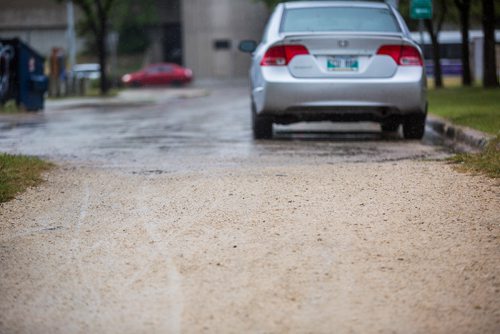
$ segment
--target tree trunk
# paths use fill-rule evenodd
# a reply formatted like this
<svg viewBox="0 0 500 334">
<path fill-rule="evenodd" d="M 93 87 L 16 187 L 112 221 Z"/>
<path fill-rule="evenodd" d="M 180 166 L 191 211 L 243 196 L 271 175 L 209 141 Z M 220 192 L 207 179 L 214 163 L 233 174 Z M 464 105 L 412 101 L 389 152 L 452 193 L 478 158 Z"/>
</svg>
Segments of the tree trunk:
<svg viewBox="0 0 500 334">
<path fill-rule="evenodd" d="M 470 67 L 469 34 L 468 35 L 470 24 L 470 0 L 455 0 L 456 5 L 459 10 L 460 18 L 461 31 L 462 43 L 461 47 L 462 73 L 462 84 L 465 86 L 471 86 L 472 82 L 471 71 Z"/>
<path fill-rule="evenodd" d="M 483 20 L 484 46 L 483 69 L 483 87 L 497 87 L 499 83 L 497 75 L 496 62 L 495 37 L 495 17 L 494 0 L 482 0 Z"/>
<path fill-rule="evenodd" d="M 429 34 L 431 39 L 432 47 L 432 51 L 434 67 L 434 72 L 435 88 L 442 88 L 443 86 L 442 73 L 440 61 L 441 57 L 440 54 L 440 50 L 439 46 L 438 37 L 433 28 L 432 21 L 427 19 L 423 21 Z"/>
<path fill-rule="evenodd" d="M 106 72 L 107 66 L 107 23 L 105 19 L 104 20 L 100 19 L 100 32 L 97 37 L 98 52 L 98 56 L 100 67 L 100 95 L 106 95 L 108 91 L 109 86 L 108 85 L 107 70 Z"/>
</svg>

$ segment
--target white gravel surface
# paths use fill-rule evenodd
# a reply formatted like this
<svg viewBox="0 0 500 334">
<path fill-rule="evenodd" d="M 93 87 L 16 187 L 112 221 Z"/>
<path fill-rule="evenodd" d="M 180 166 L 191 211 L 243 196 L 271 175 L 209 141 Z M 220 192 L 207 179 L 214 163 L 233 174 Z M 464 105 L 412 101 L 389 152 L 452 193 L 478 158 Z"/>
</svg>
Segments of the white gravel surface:
<svg viewBox="0 0 500 334">
<path fill-rule="evenodd" d="M 458 173 L 443 162 L 399 161 L 395 162 L 264 166 L 220 167 L 188 172 L 133 173 L 125 170 L 62 166 L 50 173 L 43 185 L 0 207 L 0 333 L 243 333 L 500 333 L 500 192 L 498 180 Z"/>
</svg>

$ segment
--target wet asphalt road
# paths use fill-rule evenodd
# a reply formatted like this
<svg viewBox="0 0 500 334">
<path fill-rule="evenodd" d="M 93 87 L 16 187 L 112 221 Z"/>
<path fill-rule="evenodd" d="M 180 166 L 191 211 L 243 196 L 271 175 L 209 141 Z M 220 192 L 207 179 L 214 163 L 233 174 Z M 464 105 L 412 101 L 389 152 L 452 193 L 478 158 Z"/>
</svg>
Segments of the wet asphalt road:
<svg viewBox="0 0 500 334">
<path fill-rule="evenodd" d="M 0 119 L 0 151 L 35 155 L 61 162 L 66 162 L 108 168 L 119 168 L 158 172 L 189 169 L 202 169 L 208 166 L 216 167 L 262 164 L 266 165 L 390 161 L 409 159 L 440 159 L 448 155 L 449 151 L 441 145 L 439 136 L 428 129 L 423 141 L 405 141 L 400 133 L 387 135 L 381 133 L 377 124 L 364 123 L 350 124 L 314 123 L 303 123 L 290 126 L 275 126 L 275 139 L 271 141 L 253 141 L 251 133 L 248 88 L 245 82 L 206 84 L 202 88 L 207 90 L 206 97 L 188 93 L 200 87 L 178 90 L 187 92 L 183 98 L 161 98 L 173 90 L 157 89 L 147 90 L 148 101 L 135 101 L 125 100 L 121 103 L 103 105 L 54 101 L 49 101 L 44 113 L 4 117 Z"/>
</svg>

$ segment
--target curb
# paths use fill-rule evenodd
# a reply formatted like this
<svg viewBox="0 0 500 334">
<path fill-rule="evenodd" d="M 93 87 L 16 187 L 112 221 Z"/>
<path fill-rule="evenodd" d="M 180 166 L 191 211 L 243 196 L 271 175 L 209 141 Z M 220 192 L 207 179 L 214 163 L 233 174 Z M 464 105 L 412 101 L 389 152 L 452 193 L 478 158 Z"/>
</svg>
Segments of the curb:
<svg viewBox="0 0 500 334">
<path fill-rule="evenodd" d="M 164 103 L 173 99 L 187 99 L 207 96 L 211 93 L 206 89 L 196 88 L 181 88 L 177 89 L 167 88 L 146 88 L 144 89 L 128 89 L 120 92 L 118 96 L 110 97 L 81 97 L 62 99 L 60 100 L 54 99 L 46 101 L 46 109 L 58 110 L 102 107 L 125 107 L 149 105 Z"/>
<path fill-rule="evenodd" d="M 490 140 L 494 138 L 494 136 L 485 133 L 468 127 L 456 125 L 440 117 L 428 114 L 426 125 L 445 138 L 452 141 L 453 146 L 465 145 L 473 149 L 480 150 L 484 148 Z"/>
<path fill-rule="evenodd" d="M 50 102 L 46 103 L 45 110 L 68 110 L 86 108 L 112 107 L 116 108 L 125 107 L 137 107 L 144 106 L 150 104 L 154 104 L 154 101 L 147 100 L 129 101 L 125 101 L 113 98 L 108 100 L 104 99 L 92 99 L 90 98 L 86 100 L 81 99 L 69 101 L 57 102 L 54 103 Z"/>
</svg>

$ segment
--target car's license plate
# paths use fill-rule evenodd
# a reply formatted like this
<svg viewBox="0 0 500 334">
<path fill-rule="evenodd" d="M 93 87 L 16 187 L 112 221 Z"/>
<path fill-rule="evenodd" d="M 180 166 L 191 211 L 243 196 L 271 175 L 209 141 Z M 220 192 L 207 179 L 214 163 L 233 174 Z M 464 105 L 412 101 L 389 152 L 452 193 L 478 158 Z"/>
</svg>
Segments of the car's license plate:
<svg viewBox="0 0 500 334">
<path fill-rule="evenodd" d="M 327 58 L 327 70 L 330 71 L 349 71 L 353 72 L 359 70 L 359 64 L 358 57 L 354 56 L 331 56 Z"/>
</svg>

